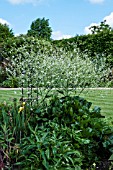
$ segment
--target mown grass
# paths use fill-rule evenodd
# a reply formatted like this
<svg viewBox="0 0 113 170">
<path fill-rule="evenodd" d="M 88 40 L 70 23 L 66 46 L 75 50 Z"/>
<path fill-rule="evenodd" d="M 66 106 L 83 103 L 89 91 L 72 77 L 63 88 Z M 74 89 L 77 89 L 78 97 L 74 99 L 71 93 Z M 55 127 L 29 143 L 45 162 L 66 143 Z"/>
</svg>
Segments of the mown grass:
<svg viewBox="0 0 113 170">
<path fill-rule="evenodd" d="M 92 102 L 92 107 L 97 106 L 101 107 L 101 113 L 107 117 L 111 117 L 113 120 L 113 89 L 86 89 L 79 95 L 82 97 L 83 97 L 89 101 Z M 6 101 L 8 103 L 12 103 L 14 98 L 17 98 L 18 102 L 21 97 L 21 89 L 19 90 L 0 90 L 0 102 L 2 102 Z M 79 94 L 78 91 L 77 94 Z"/>
<path fill-rule="evenodd" d="M 83 91 L 84 92 L 79 95 L 85 98 L 89 101 L 92 102 L 92 107 L 97 106 L 99 106 L 101 109 L 101 113 L 107 117 L 111 117 L 113 120 L 113 89 L 92 89 L 94 90 L 90 89 L 87 89 Z"/>
<path fill-rule="evenodd" d="M 3 102 L 12 103 L 14 98 L 18 98 L 16 99 L 19 100 L 21 96 L 21 90 L 0 90 L 0 102 Z"/>
</svg>

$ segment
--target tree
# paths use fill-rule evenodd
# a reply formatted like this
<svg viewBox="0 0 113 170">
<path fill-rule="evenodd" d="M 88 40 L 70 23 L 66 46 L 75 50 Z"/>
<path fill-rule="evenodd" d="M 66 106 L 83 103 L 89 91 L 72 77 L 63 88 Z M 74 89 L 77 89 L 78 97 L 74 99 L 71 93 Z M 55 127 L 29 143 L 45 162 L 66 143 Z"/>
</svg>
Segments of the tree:
<svg viewBox="0 0 113 170">
<path fill-rule="evenodd" d="M 101 32 L 105 32 L 113 30 L 112 29 L 106 22 L 106 20 L 105 20 L 101 22 L 100 25 L 95 26 L 95 25 L 90 27 L 89 29 L 91 30 L 92 34 L 100 33 Z"/>
<path fill-rule="evenodd" d="M 7 38 L 14 37 L 14 32 L 13 34 L 12 28 L 11 30 L 7 24 L 1 24 L 0 22 L 0 44 L 6 40 Z"/>
<path fill-rule="evenodd" d="M 41 19 L 39 18 L 34 21 L 32 23 L 30 27 L 30 31 L 29 29 L 27 35 L 30 36 L 36 36 L 36 37 L 48 40 L 50 40 L 51 35 L 52 31 L 51 27 L 49 25 L 49 20 L 44 18 Z"/>
<path fill-rule="evenodd" d="M 4 80 L 6 79 L 6 75 L 5 68 L 7 65 L 7 59 L 5 59 L 2 53 L 3 51 L 3 44 L 7 42 L 5 41 L 9 40 L 7 39 L 15 36 L 14 35 L 12 29 L 11 30 L 7 24 L 1 24 L 0 22 L 0 83 Z"/>
</svg>

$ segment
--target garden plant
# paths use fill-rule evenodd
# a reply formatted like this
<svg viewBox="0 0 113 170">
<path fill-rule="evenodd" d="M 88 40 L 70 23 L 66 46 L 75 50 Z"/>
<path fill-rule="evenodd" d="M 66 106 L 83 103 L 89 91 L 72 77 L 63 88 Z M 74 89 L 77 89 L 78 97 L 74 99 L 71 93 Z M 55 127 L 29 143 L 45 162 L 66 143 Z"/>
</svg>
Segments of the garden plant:
<svg viewBox="0 0 113 170">
<path fill-rule="evenodd" d="M 106 118 L 100 114 L 101 109 L 97 107 L 90 109 L 92 103 L 78 96 L 65 92 L 64 90 L 58 91 L 51 95 L 47 94 L 44 98 L 37 103 L 32 103 L 29 99 L 25 101 L 20 101 L 20 105 L 17 105 L 17 102 L 14 98 L 14 105 L 8 105 L 4 103 L 0 105 L 0 122 L 1 120 L 0 129 L 0 146 L 1 162 L 0 167 L 7 169 L 48 169 L 86 169 L 90 169 L 94 170 L 98 167 L 105 168 L 109 168 L 112 166 L 113 148 L 112 150 L 113 142 L 113 127 L 108 124 Z M 106 164 L 102 164 L 103 162 L 107 162 Z"/>
<path fill-rule="evenodd" d="M 0 170 L 7 170 L 69 170 L 73 169 L 78 170 L 94 170 L 98 169 L 103 170 L 112 170 L 113 166 L 113 122 L 108 120 L 99 106 L 95 106 L 87 99 L 77 94 L 77 88 L 80 88 L 80 95 L 85 88 L 94 87 L 113 87 L 113 77 L 112 73 L 113 61 L 112 57 L 113 52 L 112 48 L 113 30 L 104 20 L 100 25 L 91 27 L 92 34 L 88 35 L 83 35 L 74 37 L 67 40 L 55 41 L 51 40 L 52 29 L 49 25 L 49 20 L 42 18 L 32 22 L 31 26 L 26 35 L 22 35 L 15 37 L 7 25 L 0 25 L 2 34 L 0 41 L 0 86 L 5 87 L 21 87 L 21 97 L 18 99 L 14 98 L 13 103 L 1 102 L 0 103 Z M 94 98 L 97 100 L 96 92 Z M 8 32 L 3 32 L 5 28 Z M 111 116 L 113 114 L 109 111 Z"/>
<path fill-rule="evenodd" d="M 9 62 L 6 68 L 7 80 L 4 82 L 10 87 L 14 86 L 21 87 L 21 97 L 18 105 L 18 101 L 14 99 L 13 104 L 9 104 L 2 102 L 0 106 L 0 168 L 6 169 L 17 170 L 15 169 L 33 170 L 37 169 L 41 170 L 45 169 L 50 170 L 72 169 L 85 170 L 89 169 L 94 170 L 97 168 L 104 168 L 108 169 L 112 168 L 113 152 L 113 128 L 112 124 L 108 125 L 106 117 L 102 116 L 100 107 L 94 106 L 96 107 L 91 108 L 92 103 L 81 97 L 76 94 L 76 88 L 80 86 L 82 90 L 86 87 L 95 87 L 105 85 L 104 79 L 108 74 L 110 70 L 106 68 L 105 59 L 96 60 L 93 62 L 84 54 L 79 53 L 79 51 L 75 45 L 75 50 L 71 52 L 64 49 L 53 46 L 50 42 L 43 40 L 39 40 L 34 37 L 26 37 L 22 36 L 19 40 L 23 43 L 17 48 L 16 43 L 12 44 L 12 48 L 3 54 L 5 55 L 9 54 Z M 25 94 L 27 91 L 27 97 Z"/>
</svg>

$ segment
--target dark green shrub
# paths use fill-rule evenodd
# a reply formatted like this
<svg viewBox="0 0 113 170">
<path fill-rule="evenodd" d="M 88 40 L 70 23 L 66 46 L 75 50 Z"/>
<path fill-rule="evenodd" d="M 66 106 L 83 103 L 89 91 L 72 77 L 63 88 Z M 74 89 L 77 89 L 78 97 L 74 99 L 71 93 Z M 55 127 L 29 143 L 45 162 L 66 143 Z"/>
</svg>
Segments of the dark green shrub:
<svg viewBox="0 0 113 170">
<path fill-rule="evenodd" d="M 18 85 L 19 83 L 17 78 L 15 77 L 11 77 L 2 82 L 2 86 L 5 87 L 9 87 L 14 88 L 18 87 Z"/>
</svg>

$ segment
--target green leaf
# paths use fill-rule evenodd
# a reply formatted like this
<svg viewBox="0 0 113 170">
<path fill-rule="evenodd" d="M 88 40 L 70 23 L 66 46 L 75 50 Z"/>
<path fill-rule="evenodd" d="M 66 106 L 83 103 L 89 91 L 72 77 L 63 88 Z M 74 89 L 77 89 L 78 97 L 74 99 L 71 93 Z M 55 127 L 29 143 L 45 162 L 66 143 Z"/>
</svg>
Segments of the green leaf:
<svg viewBox="0 0 113 170">
<path fill-rule="evenodd" d="M 52 148 L 53 155 L 56 155 L 57 151 L 57 148 L 55 147 Z"/>
<path fill-rule="evenodd" d="M 112 154 L 109 159 L 109 161 L 113 161 L 113 154 Z"/>
<path fill-rule="evenodd" d="M 50 159 L 50 152 L 49 148 L 47 149 L 46 149 L 45 153 L 47 157 L 47 159 Z"/>
</svg>

